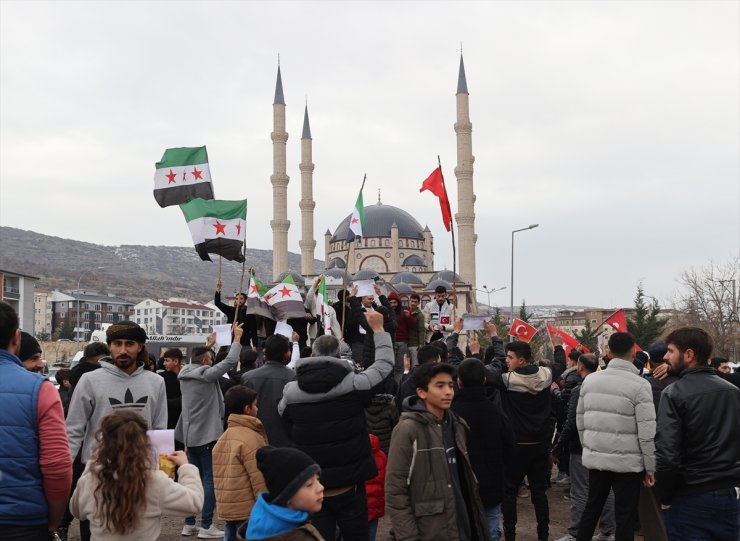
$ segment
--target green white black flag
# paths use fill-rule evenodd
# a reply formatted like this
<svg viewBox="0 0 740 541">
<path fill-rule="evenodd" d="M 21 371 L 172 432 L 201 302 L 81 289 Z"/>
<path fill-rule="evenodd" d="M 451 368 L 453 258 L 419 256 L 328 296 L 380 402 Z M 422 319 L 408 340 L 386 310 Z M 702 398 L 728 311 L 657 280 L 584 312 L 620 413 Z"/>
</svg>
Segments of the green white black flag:
<svg viewBox="0 0 740 541">
<path fill-rule="evenodd" d="M 196 250 L 203 260 L 211 260 L 208 254 L 217 254 L 227 259 L 240 262 L 244 262 L 243 248 L 246 224 L 247 200 L 230 201 L 226 200 L 205 200 L 197 198 L 180 205 L 191 233 Z"/>
<path fill-rule="evenodd" d="M 196 198 L 212 200 L 214 196 L 206 148 L 204 147 L 167 149 L 162 158 L 156 165 L 154 195 L 156 201 L 162 207 L 178 205 Z"/>
</svg>

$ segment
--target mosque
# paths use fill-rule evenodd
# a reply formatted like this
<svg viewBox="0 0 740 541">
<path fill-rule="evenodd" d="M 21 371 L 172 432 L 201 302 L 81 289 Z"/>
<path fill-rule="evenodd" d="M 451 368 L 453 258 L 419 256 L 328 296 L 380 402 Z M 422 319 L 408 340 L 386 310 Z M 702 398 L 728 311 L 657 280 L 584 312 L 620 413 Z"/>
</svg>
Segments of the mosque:
<svg viewBox="0 0 740 541">
<path fill-rule="evenodd" d="M 285 105 L 281 74 L 279 65 L 273 107 L 273 173 L 270 178 L 273 188 L 273 218 L 270 223 L 273 233 L 273 282 L 280 282 L 289 272 L 298 286 L 309 285 L 316 276 L 323 273 L 327 278 L 327 288 L 335 291 L 341 288 L 344 280 L 380 278 L 387 288 L 396 289 L 405 305 L 411 292 L 419 293 L 424 304 L 429 301 L 438 285 L 444 285 L 450 293 L 455 292 L 457 306 L 464 312 L 477 312 L 475 293 L 476 276 L 475 265 L 475 248 L 476 244 L 473 179 L 472 126 L 469 116 L 469 97 L 463 58 L 461 53 L 456 94 L 457 117 L 454 127 L 457 140 L 457 165 L 455 169 L 458 196 L 456 216 L 458 269 L 459 274 L 455 275 L 452 270 L 434 270 L 434 238 L 428 227 L 422 227 L 416 219 L 405 210 L 381 203 L 379 193 L 377 203 L 365 206 L 365 220 L 364 237 L 350 243 L 346 241 L 351 215 L 343 219 L 333 232 L 327 230 L 324 237 L 325 269 L 314 269 L 316 241 L 314 235 L 314 219 L 312 141 L 307 105 L 305 111 L 301 140 L 301 197 L 299 204 L 301 211 L 301 265 L 300 274 L 288 268 L 288 249 L 287 188 L 289 180 L 286 170 L 286 145 L 287 141 Z"/>
</svg>

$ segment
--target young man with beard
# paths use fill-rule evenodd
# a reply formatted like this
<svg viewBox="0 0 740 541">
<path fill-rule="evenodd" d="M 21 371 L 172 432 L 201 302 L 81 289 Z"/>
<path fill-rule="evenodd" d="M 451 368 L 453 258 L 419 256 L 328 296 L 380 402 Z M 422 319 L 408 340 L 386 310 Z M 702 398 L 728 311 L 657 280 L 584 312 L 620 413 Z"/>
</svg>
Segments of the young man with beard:
<svg viewBox="0 0 740 541">
<path fill-rule="evenodd" d="M 708 363 L 713 346 L 710 336 L 701 328 L 685 327 L 674 330 L 666 338 L 667 352 L 664 358 L 680 379 L 663 390 L 658 413 L 656 445 L 656 475 L 667 533 L 669 540 L 738 539 L 740 511 L 740 440 L 738 436 L 738 420 L 740 416 L 740 390 L 718 376 Z"/>
<path fill-rule="evenodd" d="M 409 330 L 409 337 L 408 344 L 411 361 L 411 367 L 415 367 L 418 363 L 418 349 L 425 344 L 425 320 L 424 315 L 420 308 L 421 297 L 416 293 L 412 293 L 409 297 L 409 314 L 415 318 L 415 324 Z"/>
<path fill-rule="evenodd" d="M 400 296 L 396 291 L 392 291 L 388 297 L 388 301 L 396 319 L 396 327 L 394 347 L 395 355 L 395 362 L 394 377 L 397 384 L 400 383 L 401 378 L 404 369 L 403 362 L 404 355 L 409 354 L 409 341 L 410 333 L 416 324 L 416 316 L 412 315 L 408 308 L 402 306 Z"/>
<path fill-rule="evenodd" d="M 216 291 L 214 297 L 214 303 L 227 318 L 227 322 L 232 325 L 235 321 L 243 325 L 243 332 L 240 343 L 244 347 L 250 347 L 256 350 L 258 346 L 258 328 L 256 315 L 248 313 L 246 304 L 247 300 L 246 294 L 242 292 L 236 293 L 236 307 L 233 305 L 230 306 L 222 302 L 221 296 L 222 283 L 220 279 L 217 282 Z"/>
<path fill-rule="evenodd" d="M 435 292 L 435 299 L 431 301 L 424 307 L 424 311 L 426 334 L 426 343 L 445 338 L 453 331 L 454 323 L 456 319 L 455 312 L 455 308 L 447 297 L 447 291 L 445 287 L 441 285 L 436 287 Z"/>
</svg>

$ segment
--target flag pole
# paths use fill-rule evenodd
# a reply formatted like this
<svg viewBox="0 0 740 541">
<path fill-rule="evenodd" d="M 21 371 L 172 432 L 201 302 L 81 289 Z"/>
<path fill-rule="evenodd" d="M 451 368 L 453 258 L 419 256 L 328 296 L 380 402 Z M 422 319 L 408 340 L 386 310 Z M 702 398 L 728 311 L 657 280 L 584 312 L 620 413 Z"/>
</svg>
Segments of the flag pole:
<svg viewBox="0 0 740 541">
<path fill-rule="evenodd" d="M 456 310 L 457 306 L 456 275 L 457 277 L 456 266 L 457 259 L 456 256 L 456 247 L 454 229 L 454 220 L 450 219 L 450 228 L 452 244 L 453 258 L 453 266 L 452 289 L 453 297 L 455 304 L 454 303 L 455 313 L 455 317 L 458 317 L 459 315 Z M 438 164 L 443 183 L 444 185 L 444 176 L 442 170 L 440 157 L 438 154 Z"/>
<path fill-rule="evenodd" d="M 349 247 L 348 245 L 347 257 L 345 266 L 345 270 L 343 278 L 343 290 L 348 292 L 348 270 L 351 259 L 351 253 L 355 238 L 353 238 L 352 241 L 348 241 Z M 347 299 L 345 298 L 342 304 L 342 314 L 341 335 L 341 339 L 344 340 L 344 333 L 346 317 L 346 307 Z M 365 172 L 360 192 L 362 194 L 366 181 L 367 175 Z M 349 220 L 348 229 L 351 225 L 351 215 Z"/>
<path fill-rule="evenodd" d="M 232 324 L 232 335 L 238 319 L 238 294 L 244 292 L 243 286 L 246 267 L 246 221 L 245 219 L 244 230 L 244 234 L 242 248 L 242 254 L 243 258 L 242 265 L 242 269 L 241 273 L 239 291 L 235 297 L 234 302 L 234 320 Z M 246 297 L 245 299 L 245 311 L 246 309 Z"/>
</svg>

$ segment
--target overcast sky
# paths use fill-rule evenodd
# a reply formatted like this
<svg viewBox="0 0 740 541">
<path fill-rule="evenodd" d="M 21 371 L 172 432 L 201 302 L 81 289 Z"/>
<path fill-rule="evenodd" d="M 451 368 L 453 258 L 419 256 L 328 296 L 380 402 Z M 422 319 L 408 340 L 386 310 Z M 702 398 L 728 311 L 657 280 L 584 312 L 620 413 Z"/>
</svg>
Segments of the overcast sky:
<svg viewBox="0 0 740 541">
<path fill-rule="evenodd" d="M 475 174 L 478 287 L 510 287 L 511 231 L 538 222 L 540 228 L 516 234 L 515 303 L 629 306 L 641 280 L 647 293 L 668 302 L 682 270 L 731 259 L 740 249 L 740 3 L 735 1 L 629 2 L 133 2 L 0 2 L 0 224 L 73 239 L 105 244 L 193 245 L 179 208 L 160 209 L 152 197 L 154 165 L 167 147 L 207 145 L 217 199 L 248 198 L 248 247 L 271 249 L 272 106 L 279 53 L 287 107 L 290 251 L 300 253 L 300 140 L 304 104 L 307 97 L 313 138 L 316 258 L 323 259 L 323 232 L 334 228 L 351 210 L 364 173 L 368 174 L 365 203 L 375 203 L 380 188 L 383 203 L 406 209 L 435 234 L 436 269 L 452 268 L 452 251 L 434 196 L 417 191 L 440 155 L 453 207 L 457 211 L 455 115 L 455 95 L 461 42 L 463 47 L 470 98 Z M 509 305 L 509 289 L 493 295 L 494 304 Z"/>
</svg>

